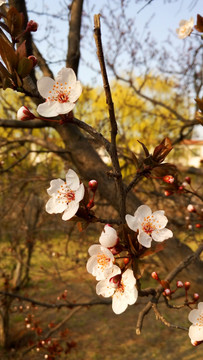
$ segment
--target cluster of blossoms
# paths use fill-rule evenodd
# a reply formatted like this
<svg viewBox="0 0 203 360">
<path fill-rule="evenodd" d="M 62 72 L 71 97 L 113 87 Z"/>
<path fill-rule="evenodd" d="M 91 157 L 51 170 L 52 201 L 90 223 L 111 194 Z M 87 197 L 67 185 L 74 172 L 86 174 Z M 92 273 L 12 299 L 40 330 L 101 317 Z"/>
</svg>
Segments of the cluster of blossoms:
<svg viewBox="0 0 203 360">
<path fill-rule="evenodd" d="M 100 236 L 99 241 L 101 245 L 96 244 L 89 247 L 89 253 L 90 257 L 87 263 L 87 271 L 93 275 L 99 281 L 96 287 L 96 293 L 105 297 L 112 297 L 112 308 L 115 314 L 120 314 L 125 311 L 128 306 L 134 304 L 136 301 L 138 296 L 138 292 L 135 286 L 136 280 L 131 269 L 129 269 L 122 271 L 120 267 L 115 264 L 116 260 L 114 257 L 113 253 L 116 252 L 116 245 L 118 245 L 119 239 L 116 230 L 111 227 L 107 224 L 104 229 Z"/>
<path fill-rule="evenodd" d="M 191 343 L 195 346 L 199 344 L 201 342 L 203 342 L 203 302 L 200 302 L 198 305 L 198 309 L 193 309 L 189 314 L 188 318 L 189 320 L 192 324 L 189 329 L 189 336 L 191 340 Z"/>
</svg>

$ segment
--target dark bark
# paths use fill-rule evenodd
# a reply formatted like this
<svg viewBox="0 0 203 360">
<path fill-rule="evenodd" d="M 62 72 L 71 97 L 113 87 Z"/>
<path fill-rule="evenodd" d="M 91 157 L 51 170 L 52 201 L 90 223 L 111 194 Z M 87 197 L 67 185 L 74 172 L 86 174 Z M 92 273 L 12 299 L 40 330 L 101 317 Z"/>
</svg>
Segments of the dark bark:
<svg viewBox="0 0 203 360">
<path fill-rule="evenodd" d="M 66 62 L 66 67 L 71 67 L 77 75 L 80 58 L 80 33 L 82 16 L 83 0 L 73 0 L 72 4 L 71 5 L 71 13 L 69 25 L 68 46 L 68 50 Z"/>
</svg>

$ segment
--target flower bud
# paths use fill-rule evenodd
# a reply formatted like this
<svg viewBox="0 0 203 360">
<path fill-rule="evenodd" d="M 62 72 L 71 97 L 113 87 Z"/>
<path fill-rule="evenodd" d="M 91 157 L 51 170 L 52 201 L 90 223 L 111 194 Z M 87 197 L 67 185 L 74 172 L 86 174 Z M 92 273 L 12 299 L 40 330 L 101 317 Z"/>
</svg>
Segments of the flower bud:
<svg viewBox="0 0 203 360">
<path fill-rule="evenodd" d="M 89 185 L 89 189 L 93 192 L 96 192 L 98 186 L 98 182 L 95 180 L 90 180 L 88 184 Z"/>
<path fill-rule="evenodd" d="M 182 281 L 177 281 L 176 284 L 177 288 L 182 288 L 184 285 Z"/>
<path fill-rule="evenodd" d="M 23 121 L 31 120 L 36 118 L 36 116 L 32 113 L 30 111 L 26 106 L 22 106 L 17 112 L 17 119 Z"/>
<path fill-rule="evenodd" d="M 27 23 L 26 31 L 29 32 L 36 32 L 38 28 L 38 25 L 35 21 L 31 20 Z"/>
<path fill-rule="evenodd" d="M 191 178 L 187 176 L 186 178 L 185 176 L 185 181 L 189 184 L 191 184 Z"/>
<path fill-rule="evenodd" d="M 127 257 L 126 256 L 123 260 L 124 264 L 127 265 L 128 264 L 130 259 Z"/>
<path fill-rule="evenodd" d="M 163 181 L 167 183 L 172 184 L 174 181 L 175 180 L 173 176 L 171 175 L 166 175 L 163 177 Z"/>
<path fill-rule="evenodd" d="M 189 289 L 191 285 L 190 282 L 185 282 L 184 284 L 185 290 L 188 290 Z"/>
<path fill-rule="evenodd" d="M 159 277 L 157 273 L 156 272 L 152 272 L 151 275 L 152 278 L 158 281 L 159 279 Z"/>
<path fill-rule="evenodd" d="M 193 295 L 193 299 L 196 301 L 198 301 L 199 297 L 199 294 L 198 293 L 194 293 Z"/>
<path fill-rule="evenodd" d="M 164 191 L 165 196 L 169 196 L 172 195 L 172 192 L 167 190 Z"/>
<path fill-rule="evenodd" d="M 199 223 L 198 223 L 196 224 L 195 225 L 196 228 L 201 228 L 203 226 Z"/>
<path fill-rule="evenodd" d="M 29 58 L 28 59 L 32 60 L 33 64 L 33 68 L 34 67 L 36 66 L 38 62 L 37 58 L 33 55 L 31 55 L 27 57 Z"/>
<path fill-rule="evenodd" d="M 183 191 L 184 190 L 184 186 L 179 186 L 178 190 L 179 188 L 179 191 Z"/>
<path fill-rule="evenodd" d="M 191 204 L 190 203 L 187 207 L 187 210 L 190 212 L 196 212 L 196 211 L 195 207 Z"/>
<path fill-rule="evenodd" d="M 164 290 L 164 293 L 166 296 L 170 296 L 171 294 L 171 290 L 167 288 L 167 289 Z"/>
</svg>

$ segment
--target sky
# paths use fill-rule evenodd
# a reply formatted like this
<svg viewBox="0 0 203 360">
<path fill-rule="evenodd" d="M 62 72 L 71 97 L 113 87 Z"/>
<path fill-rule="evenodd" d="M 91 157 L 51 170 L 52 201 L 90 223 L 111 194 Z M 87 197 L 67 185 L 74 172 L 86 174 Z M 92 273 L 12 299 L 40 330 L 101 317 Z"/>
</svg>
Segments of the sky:
<svg viewBox="0 0 203 360">
<path fill-rule="evenodd" d="M 170 33 L 174 46 L 174 50 L 182 41 L 176 35 L 176 29 L 179 25 L 180 19 L 189 19 L 192 15 L 196 21 L 197 13 L 203 14 L 203 0 L 153 0 L 150 4 L 143 8 L 147 1 L 141 1 L 137 3 L 135 0 L 126 0 L 129 2 L 128 13 L 133 17 L 139 31 L 140 37 L 144 36 L 144 32 L 149 31 L 161 48 Z M 38 47 L 47 58 L 52 61 L 50 66 L 55 75 L 65 63 L 65 52 L 67 48 L 67 32 L 68 34 L 66 7 L 68 0 L 27 0 L 27 5 L 29 12 L 29 18 L 36 20 L 39 24 L 39 30 L 34 34 Z M 111 3 L 111 0 L 84 0 L 84 9 L 88 14 L 92 22 L 92 30 L 93 28 L 93 18 L 94 14 L 99 12 L 102 7 Z M 87 68 L 85 64 L 81 62 L 79 73 L 79 79 L 84 84 L 99 82 L 98 78 L 92 70 Z M 95 58 L 90 51 L 83 51 L 82 55 L 86 63 L 95 63 Z M 39 16 L 37 12 L 42 13 L 43 11 L 50 14 L 59 14 L 64 20 L 53 19 L 49 16 Z M 101 23 L 102 29 L 102 33 L 105 38 L 105 25 Z M 92 32 L 92 42 L 91 44 L 92 52 L 94 52 L 94 41 Z M 65 9 L 61 13 L 61 4 Z M 61 63 L 53 63 L 60 59 Z M 82 34 L 84 43 L 85 34 Z M 47 32 L 45 29 L 51 26 Z M 44 35 L 47 38 L 43 41 Z M 183 41 L 189 41 L 187 39 Z"/>
</svg>

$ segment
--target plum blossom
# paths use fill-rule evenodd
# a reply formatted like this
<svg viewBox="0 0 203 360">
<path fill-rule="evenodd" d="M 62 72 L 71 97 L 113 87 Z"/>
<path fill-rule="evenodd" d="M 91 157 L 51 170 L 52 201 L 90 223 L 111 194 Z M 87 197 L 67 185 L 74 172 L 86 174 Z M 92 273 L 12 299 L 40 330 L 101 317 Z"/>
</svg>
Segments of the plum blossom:
<svg viewBox="0 0 203 360">
<path fill-rule="evenodd" d="M 6 0 L 0 0 L 0 6 L 1 6 L 6 3 Z"/>
<path fill-rule="evenodd" d="M 194 24 L 194 20 L 192 16 L 190 19 L 191 20 L 181 20 L 179 24 L 179 28 L 176 29 L 176 33 L 177 33 L 179 38 L 182 39 L 186 38 L 187 37 L 192 33 Z"/>
<path fill-rule="evenodd" d="M 141 205 L 136 211 L 133 216 L 128 214 L 126 216 L 126 220 L 127 224 L 131 230 L 135 231 L 139 231 L 137 239 L 139 243 L 147 248 L 150 248 L 152 239 L 158 242 L 161 242 L 167 239 L 172 237 L 173 235 L 172 231 L 166 228 L 165 227 L 168 221 L 165 215 L 163 210 L 160 210 L 153 213 L 152 212 L 149 206 L 145 205 Z"/>
<path fill-rule="evenodd" d="M 107 275 L 106 279 L 99 281 L 96 287 L 96 293 L 105 297 L 109 297 L 112 296 L 112 308 L 115 314 L 120 314 L 125 311 L 128 305 L 133 305 L 136 301 L 138 296 L 138 292 L 135 286 L 136 280 L 131 269 L 127 269 L 122 275 L 121 270 L 118 266 L 114 265 L 106 274 Z"/>
<path fill-rule="evenodd" d="M 56 116 L 60 114 L 66 114 L 70 112 L 74 108 L 76 100 L 78 99 L 82 91 L 82 87 L 80 81 L 76 81 L 76 76 L 74 72 L 71 68 L 62 68 L 58 73 L 56 77 L 55 81 L 48 77 L 43 77 L 39 80 L 37 82 L 38 91 L 42 97 L 46 98 L 46 102 L 39 105 L 37 109 L 39 114 L 45 117 L 52 117 Z"/>
<path fill-rule="evenodd" d="M 116 230 L 111 227 L 111 226 L 107 224 L 107 225 L 104 226 L 104 230 L 103 230 L 99 239 L 100 244 L 105 247 L 107 248 L 111 248 L 115 246 L 118 242 L 118 236 Z"/>
<path fill-rule="evenodd" d="M 200 302 L 198 305 L 198 309 L 193 309 L 189 314 L 188 318 L 189 320 L 192 324 L 189 329 L 189 336 L 191 340 L 192 344 L 193 344 L 196 342 L 203 341 L 203 302 Z"/>
<path fill-rule="evenodd" d="M 68 220 L 72 218 L 76 213 L 79 207 L 79 202 L 83 199 L 84 195 L 84 186 L 80 181 L 77 174 L 71 169 L 69 169 L 66 175 L 66 181 L 59 179 L 55 179 L 50 182 L 50 186 L 47 190 L 48 194 L 52 197 L 48 201 L 46 205 L 46 211 L 50 214 L 56 213 L 55 214 L 64 212 L 62 218 L 64 220 Z"/>
<path fill-rule="evenodd" d="M 114 257 L 110 250 L 107 249 L 107 248 L 100 245 L 95 244 L 91 246 L 90 247 L 88 251 L 90 256 L 92 256 L 88 259 L 87 266 L 87 271 L 97 278 L 95 279 L 97 280 L 102 280 L 106 278 L 106 272 L 113 267 Z"/>
</svg>

